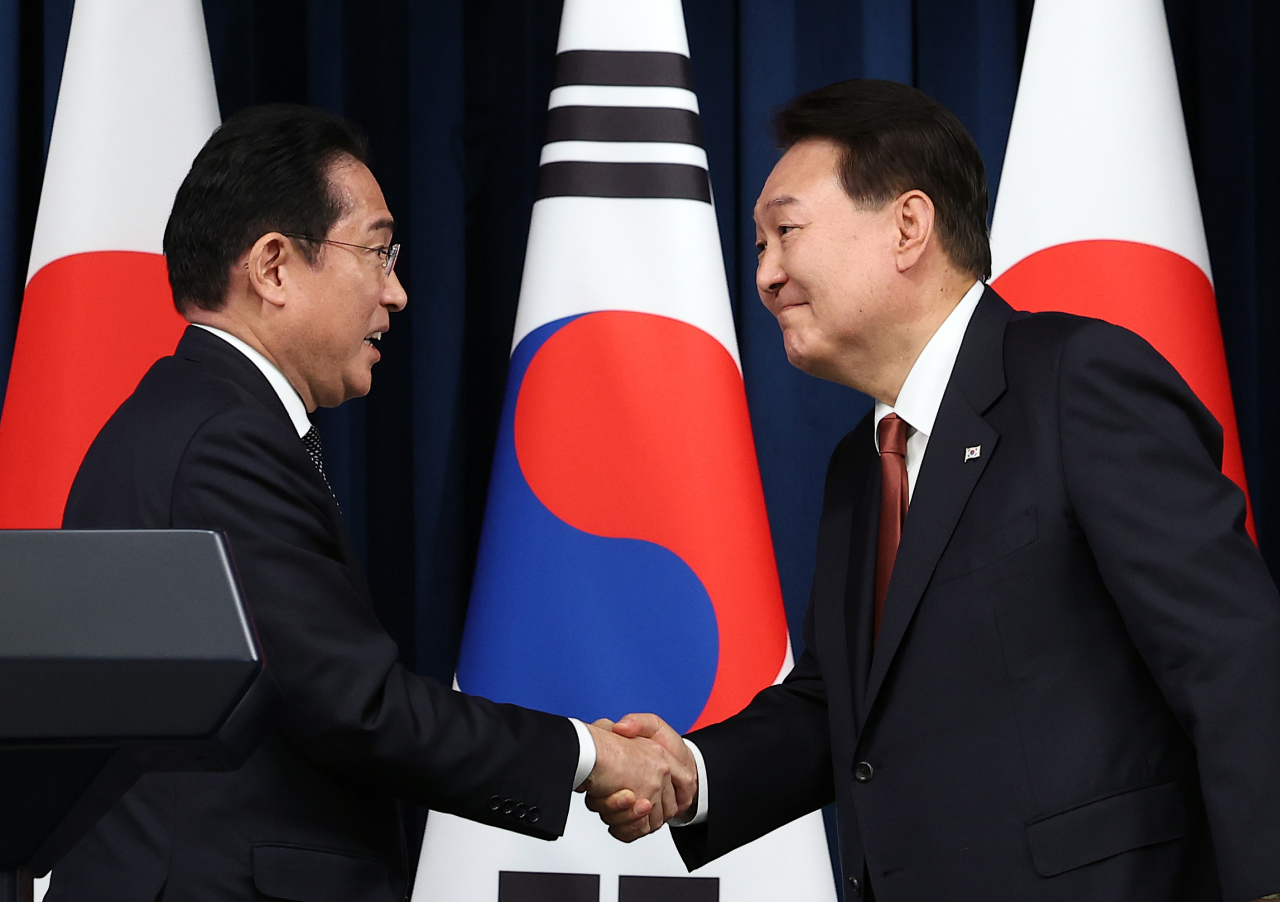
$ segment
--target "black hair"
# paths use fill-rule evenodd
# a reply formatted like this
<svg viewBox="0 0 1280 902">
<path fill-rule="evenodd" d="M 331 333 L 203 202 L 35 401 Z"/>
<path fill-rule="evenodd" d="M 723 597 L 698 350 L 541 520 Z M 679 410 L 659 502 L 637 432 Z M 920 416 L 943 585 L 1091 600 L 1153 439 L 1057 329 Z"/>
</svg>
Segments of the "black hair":
<svg viewBox="0 0 1280 902">
<path fill-rule="evenodd" d="M 988 193 L 983 162 L 971 135 L 951 112 L 923 92 L 899 83 L 879 80 L 857 79 L 833 84 L 795 97 L 776 115 L 773 129 L 783 151 L 803 140 L 813 138 L 829 140 L 841 148 L 840 176 L 843 188 L 854 201 L 875 209 L 912 189 L 922 191 L 934 202 L 939 242 L 957 267 L 983 280 L 990 277 L 991 259 L 987 226 Z"/>
<path fill-rule="evenodd" d="M 232 266 L 264 234 L 274 231 L 324 238 L 345 211 L 330 186 L 329 170 L 345 156 L 368 164 L 368 141 L 356 125 L 320 110 L 291 104 L 272 104 L 248 108 L 234 114 L 211 136 L 197 156 L 178 191 L 165 229 L 163 244 L 175 306 L 181 314 L 195 307 L 216 311 L 225 304 Z M 307 262 L 314 262 L 320 248 L 317 242 L 297 242 Z"/>
</svg>

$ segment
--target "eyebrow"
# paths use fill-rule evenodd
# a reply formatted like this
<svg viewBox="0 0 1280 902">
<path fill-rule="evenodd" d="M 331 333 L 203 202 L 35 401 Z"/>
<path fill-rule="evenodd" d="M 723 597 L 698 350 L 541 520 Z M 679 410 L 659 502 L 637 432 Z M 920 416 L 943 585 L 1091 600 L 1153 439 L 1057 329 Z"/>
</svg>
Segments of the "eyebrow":
<svg viewBox="0 0 1280 902">
<path fill-rule="evenodd" d="M 799 198 L 791 195 L 780 195 L 766 202 L 761 208 L 762 213 L 791 205 L 800 203 Z M 759 221 L 753 213 L 753 220 Z"/>
<path fill-rule="evenodd" d="M 371 224 L 368 230 L 372 232 L 386 229 L 394 232 L 395 222 L 393 218 L 389 217 L 386 217 Z"/>
</svg>

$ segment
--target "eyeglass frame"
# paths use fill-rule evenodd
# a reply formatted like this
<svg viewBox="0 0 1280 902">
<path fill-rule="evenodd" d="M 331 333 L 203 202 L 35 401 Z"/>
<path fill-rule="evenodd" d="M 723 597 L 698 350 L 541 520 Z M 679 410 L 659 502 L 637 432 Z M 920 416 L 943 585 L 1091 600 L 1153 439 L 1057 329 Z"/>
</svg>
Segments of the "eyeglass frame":
<svg viewBox="0 0 1280 902">
<path fill-rule="evenodd" d="M 401 243 L 395 243 L 383 246 L 364 246 L 301 234 L 281 231 L 280 233 L 288 237 L 362 250 L 377 252 L 381 256 L 385 257 L 385 263 L 383 267 L 384 275 L 389 278 L 392 274 L 401 248 Z"/>
</svg>

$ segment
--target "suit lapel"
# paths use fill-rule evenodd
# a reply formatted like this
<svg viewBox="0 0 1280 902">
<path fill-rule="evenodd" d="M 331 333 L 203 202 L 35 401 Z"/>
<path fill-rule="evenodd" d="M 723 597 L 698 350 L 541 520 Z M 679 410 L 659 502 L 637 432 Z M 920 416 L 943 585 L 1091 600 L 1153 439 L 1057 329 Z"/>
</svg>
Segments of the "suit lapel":
<svg viewBox="0 0 1280 902">
<path fill-rule="evenodd" d="M 275 390 L 257 366 L 238 349 L 223 339 L 196 326 L 188 326 L 175 351 L 175 356 L 198 362 L 210 367 L 245 390 L 267 409 L 280 418 L 290 433 L 296 436 L 296 430 L 292 420 Z M 348 562 L 357 562 L 358 558 L 338 505 L 326 484 L 324 492 L 329 504 L 329 519 L 338 538 L 342 553 Z M 308 459 L 305 471 L 320 476 Z M 300 449 L 304 447 L 299 439 Z"/>
<path fill-rule="evenodd" d="M 821 628 L 812 638 L 825 659 L 829 654 L 834 665 L 830 671 L 838 674 L 847 663 L 847 647 L 845 643 L 845 601 L 850 572 L 851 528 L 861 513 L 860 506 L 866 503 L 863 482 L 867 419 L 864 419 L 843 444 L 838 461 L 830 474 L 818 533 L 817 562 L 811 595 L 813 608 L 819 613 L 818 624 Z"/>
<path fill-rule="evenodd" d="M 268 410 L 282 419 L 292 432 L 294 427 L 284 406 L 272 385 L 254 363 L 239 350 L 224 339 L 194 325 L 189 325 L 183 335 L 174 356 L 198 362 L 207 365 L 248 392 Z"/>
<path fill-rule="evenodd" d="M 870 413 L 845 440 L 834 468 L 830 473 L 819 532 L 810 614 L 814 619 L 812 633 L 806 636 L 822 661 L 827 680 L 841 683 L 827 686 L 831 702 L 849 711 L 857 707 L 865 690 L 870 648 L 870 611 L 863 611 L 859 600 L 875 571 L 868 576 L 865 561 L 874 562 L 874 532 L 868 533 L 867 510 L 878 510 L 878 471 L 870 434 L 872 419 Z"/>
<path fill-rule="evenodd" d="M 995 449 L 999 435 L 981 416 L 1004 392 L 1003 335 L 1012 309 L 988 287 L 971 319 L 931 433 L 906 520 L 886 600 L 880 634 L 870 670 L 862 717 L 872 708 L 926 588 L 972 492 Z M 981 448 L 976 457 L 965 449 Z M 868 540 L 874 545 L 875 533 Z"/>
<path fill-rule="evenodd" d="M 873 443 L 868 440 L 865 444 L 868 450 L 865 461 L 860 459 L 854 487 L 851 529 L 849 533 L 847 574 L 843 606 L 848 662 L 856 728 L 864 722 L 870 665 L 872 660 L 873 606 L 861 600 L 873 598 L 874 590 L 881 484 L 878 462 Z"/>
</svg>

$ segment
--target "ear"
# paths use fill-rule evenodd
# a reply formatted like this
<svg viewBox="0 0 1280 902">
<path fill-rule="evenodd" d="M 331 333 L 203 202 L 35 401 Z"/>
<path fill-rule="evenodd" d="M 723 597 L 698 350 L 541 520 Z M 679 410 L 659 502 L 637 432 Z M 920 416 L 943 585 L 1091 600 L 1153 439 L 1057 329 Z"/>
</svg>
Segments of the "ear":
<svg viewBox="0 0 1280 902">
<path fill-rule="evenodd" d="M 914 189 L 899 196 L 893 203 L 898 240 L 894 250 L 895 261 L 899 272 L 904 272 L 915 266 L 932 240 L 935 223 L 935 208 L 931 199 L 922 191 Z"/>
<path fill-rule="evenodd" d="M 286 299 L 286 270 L 288 265 L 304 262 L 297 248 L 284 236 L 277 232 L 269 232 L 260 237 L 248 251 L 245 264 L 250 286 L 255 293 L 266 302 L 278 307 L 283 306 Z"/>
</svg>

